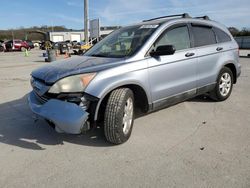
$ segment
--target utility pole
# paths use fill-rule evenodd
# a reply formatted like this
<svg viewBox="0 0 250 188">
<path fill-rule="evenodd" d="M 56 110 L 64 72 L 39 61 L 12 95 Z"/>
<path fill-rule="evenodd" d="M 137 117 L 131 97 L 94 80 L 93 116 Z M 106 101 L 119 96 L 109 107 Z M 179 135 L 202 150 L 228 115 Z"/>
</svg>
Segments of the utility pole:
<svg viewBox="0 0 250 188">
<path fill-rule="evenodd" d="M 12 48 L 14 51 L 14 33 L 12 29 Z"/>
<path fill-rule="evenodd" d="M 88 0 L 84 0 L 84 31 L 85 29 L 84 33 L 85 37 L 84 35 L 85 39 L 85 43 L 88 43 L 89 42 L 88 29 Z"/>
<path fill-rule="evenodd" d="M 52 32 L 54 32 L 54 24 L 52 19 L 51 23 L 52 27 Z"/>
</svg>

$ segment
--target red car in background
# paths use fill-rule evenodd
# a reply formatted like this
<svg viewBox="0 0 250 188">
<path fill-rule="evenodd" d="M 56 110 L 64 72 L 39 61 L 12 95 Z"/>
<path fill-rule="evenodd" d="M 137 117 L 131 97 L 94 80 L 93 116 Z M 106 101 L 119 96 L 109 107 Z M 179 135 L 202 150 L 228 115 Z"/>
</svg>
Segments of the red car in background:
<svg viewBox="0 0 250 188">
<path fill-rule="evenodd" d="M 11 41 L 7 41 L 5 44 L 6 51 L 24 51 L 27 50 L 25 49 L 30 50 L 30 48 L 27 42 L 20 40 L 9 40 Z"/>
</svg>

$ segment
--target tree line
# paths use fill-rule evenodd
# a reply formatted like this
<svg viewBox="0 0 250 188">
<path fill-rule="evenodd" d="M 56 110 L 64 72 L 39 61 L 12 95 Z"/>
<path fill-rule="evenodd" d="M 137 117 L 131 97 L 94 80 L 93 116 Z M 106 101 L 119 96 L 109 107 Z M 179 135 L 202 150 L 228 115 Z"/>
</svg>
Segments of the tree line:
<svg viewBox="0 0 250 188">
<path fill-rule="evenodd" d="M 44 40 L 44 35 L 37 33 L 30 33 L 28 32 L 35 31 L 47 32 L 54 31 L 71 31 L 71 29 L 69 29 L 64 26 L 48 26 L 44 25 L 39 27 L 35 26 L 34 27 L 26 28 L 21 27 L 17 29 L 0 30 L 0 40 L 10 40 L 14 38 L 15 39 L 20 39 L 25 40 L 26 38 L 29 40 L 37 40 L 41 41 Z"/>
<path fill-rule="evenodd" d="M 230 27 L 228 28 L 231 33 L 234 37 L 241 36 L 250 36 L 250 29 L 246 28 L 241 28 L 243 29 L 239 30 L 238 29 L 234 27 Z"/>
<path fill-rule="evenodd" d="M 28 41 L 29 40 L 37 40 L 41 41 L 44 40 L 44 36 L 41 34 L 37 33 L 33 33 L 27 34 L 28 33 L 31 31 L 38 31 L 46 32 L 55 31 L 72 31 L 72 29 L 69 29 L 64 26 L 49 26 L 45 25 L 40 27 L 34 26 L 35 27 L 25 28 L 21 27 L 17 29 L 0 30 L 0 40 L 11 40 L 12 38 L 16 39 L 20 39 L 25 40 L 27 36 Z M 231 32 L 234 37 L 239 36 L 250 36 L 250 29 L 246 28 L 243 28 L 240 30 L 234 27 L 228 27 L 229 31 Z"/>
</svg>

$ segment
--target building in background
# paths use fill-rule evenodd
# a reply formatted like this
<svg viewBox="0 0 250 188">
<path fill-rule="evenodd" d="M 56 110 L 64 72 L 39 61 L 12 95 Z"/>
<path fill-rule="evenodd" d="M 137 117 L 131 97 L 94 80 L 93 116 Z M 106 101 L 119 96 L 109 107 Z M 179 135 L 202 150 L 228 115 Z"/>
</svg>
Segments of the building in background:
<svg viewBox="0 0 250 188">
<path fill-rule="evenodd" d="M 84 31 L 65 31 L 61 32 L 49 32 L 49 36 L 51 41 L 55 42 L 70 41 L 75 41 L 79 42 L 84 41 L 85 37 L 84 36 Z M 101 27 L 100 30 L 100 37 L 103 38 L 105 37 L 112 32 L 117 29 L 121 27 L 118 26 L 114 26 L 110 27 Z"/>
</svg>

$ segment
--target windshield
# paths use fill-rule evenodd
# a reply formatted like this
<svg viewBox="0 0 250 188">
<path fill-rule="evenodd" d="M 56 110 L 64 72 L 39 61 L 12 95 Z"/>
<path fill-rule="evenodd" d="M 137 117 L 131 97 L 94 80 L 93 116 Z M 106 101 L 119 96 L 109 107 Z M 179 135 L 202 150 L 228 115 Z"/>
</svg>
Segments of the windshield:
<svg viewBox="0 0 250 188">
<path fill-rule="evenodd" d="M 87 56 L 103 57 L 118 58 L 127 57 L 131 56 L 137 52 L 156 29 L 158 25 L 138 25 L 136 26 L 131 26 L 119 29 L 120 30 L 115 31 L 98 43 L 94 46 L 87 52 L 84 54 Z"/>
</svg>

